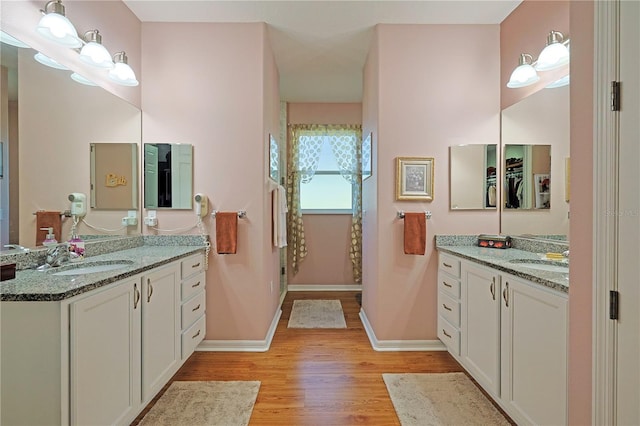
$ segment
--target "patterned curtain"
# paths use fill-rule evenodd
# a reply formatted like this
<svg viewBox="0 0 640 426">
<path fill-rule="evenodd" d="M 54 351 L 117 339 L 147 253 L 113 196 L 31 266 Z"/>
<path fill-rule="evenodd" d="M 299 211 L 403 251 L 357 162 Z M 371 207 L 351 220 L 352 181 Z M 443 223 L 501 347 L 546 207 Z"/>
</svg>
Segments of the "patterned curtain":
<svg viewBox="0 0 640 426">
<path fill-rule="evenodd" d="M 342 176 L 352 184 L 353 212 L 352 219 L 350 256 L 353 268 L 354 279 L 357 283 L 361 283 L 362 223 L 361 177 L 362 162 L 361 157 L 361 125 L 293 125 L 291 129 L 291 144 L 288 157 L 287 190 L 289 216 L 287 233 L 288 239 L 288 253 L 291 266 L 294 276 L 298 271 L 300 262 L 306 257 L 307 251 L 304 233 L 304 225 L 300 205 L 300 184 L 310 182 L 313 178 L 318 167 L 321 151 L 324 141 L 328 138 Z"/>
</svg>

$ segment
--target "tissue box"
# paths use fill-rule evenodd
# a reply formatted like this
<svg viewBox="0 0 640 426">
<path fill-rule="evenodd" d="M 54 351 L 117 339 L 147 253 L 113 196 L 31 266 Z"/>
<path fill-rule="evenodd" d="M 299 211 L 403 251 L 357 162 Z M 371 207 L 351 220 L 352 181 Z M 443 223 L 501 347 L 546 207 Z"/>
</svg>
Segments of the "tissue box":
<svg viewBox="0 0 640 426">
<path fill-rule="evenodd" d="M 503 249 L 511 248 L 511 237 L 507 236 L 495 235 L 490 235 L 482 234 L 478 236 L 478 246 L 483 247 Z"/>
<path fill-rule="evenodd" d="M 15 278 L 16 266 L 15 262 L 14 264 L 9 264 L 1 265 L 0 268 L 1 273 L 0 276 L 0 281 L 10 280 Z"/>
</svg>

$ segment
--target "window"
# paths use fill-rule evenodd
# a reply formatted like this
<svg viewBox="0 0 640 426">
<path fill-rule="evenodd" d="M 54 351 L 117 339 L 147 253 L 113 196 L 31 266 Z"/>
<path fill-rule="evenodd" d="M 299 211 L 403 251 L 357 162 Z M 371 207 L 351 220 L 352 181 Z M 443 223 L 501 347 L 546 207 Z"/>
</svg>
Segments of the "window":
<svg viewBox="0 0 640 426">
<path fill-rule="evenodd" d="M 318 167 L 312 179 L 307 183 L 300 183 L 300 206 L 303 212 L 315 211 L 336 212 L 343 212 L 351 214 L 352 208 L 352 184 L 342 176 L 336 160 L 328 137 L 325 137 L 321 147 Z"/>
</svg>

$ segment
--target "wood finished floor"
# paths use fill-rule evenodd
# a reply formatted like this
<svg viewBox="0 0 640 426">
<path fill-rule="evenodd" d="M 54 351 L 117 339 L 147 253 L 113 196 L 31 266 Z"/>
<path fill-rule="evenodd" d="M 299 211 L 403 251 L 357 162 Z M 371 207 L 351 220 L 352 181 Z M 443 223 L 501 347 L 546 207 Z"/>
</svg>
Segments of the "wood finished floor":
<svg viewBox="0 0 640 426">
<path fill-rule="evenodd" d="M 262 353 L 228 352 L 195 352 L 171 380 L 184 381 L 196 380 L 200 381 L 259 380 L 261 385 L 249 425 L 263 426 L 278 425 L 400 425 L 382 377 L 382 373 L 432 373 L 465 371 L 447 352 L 378 352 L 373 350 L 359 317 L 360 307 L 356 298 L 357 292 L 288 292 L 282 306 L 282 314 L 269 351 Z M 347 324 L 347 329 L 288 329 L 287 325 L 294 299 L 340 299 Z M 154 399 L 133 424 L 135 425 L 153 405 Z M 169 383 L 157 397 L 168 387 Z"/>
</svg>

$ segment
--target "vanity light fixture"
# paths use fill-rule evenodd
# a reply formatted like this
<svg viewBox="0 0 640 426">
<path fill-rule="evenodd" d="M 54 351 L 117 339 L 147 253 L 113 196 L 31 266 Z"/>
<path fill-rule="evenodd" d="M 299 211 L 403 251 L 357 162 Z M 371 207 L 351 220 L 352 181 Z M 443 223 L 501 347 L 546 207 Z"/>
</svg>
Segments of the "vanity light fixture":
<svg viewBox="0 0 640 426">
<path fill-rule="evenodd" d="M 74 72 L 70 76 L 73 80 L 81 84 L 89 86 L 97 86 L 97 84 L 96 84 L 90 80 L 79 74 Z"/>
<path fill-rule="evenodd" d="M 40 63 L 49 67 L 61 70 L 68 70 L 68 68 L 51 58 L 45 55 L 40 52 L 39 52 L 34 55 L 34 59 Z"/>
<path fill-rule="evenodd" d="M 570 76 L 568 73 L 567 75 L 553 82 L 546 86 L 544 87 L 547 88 L 557 88 L 565 86 L 570 84 Z"/>
<path fill-rule="evenodd" d="M 569 50 L 564 43 L 564 37 L 562 33 L 557 31 L 550 31 L 550 32 L 547 38 L 547 44 L 540 54 L 535 65 L 535 69 L 539 71 L 547 71 L 559 68 L 569 63 L 570 59 L 570 55 Z"/>
<path fill-rule="evenodd" d="M 29 48 L 29 46 L 17 39 L 3 31 L 0 30 L 0 42 L 11 45 L 15 47 L 22 48 Z"/>
<path fill-rule="evenodd" d="M 525 53 L 520 55 L 519 62 L 519 66 L 513 71 L 507 84 L 507 87 L 512 88 L 521 88 L 536 83 L 540 78 L 532 64 L 533 59 L 531 55 Z"/>
<path fill-rule="evenodd" d="M 127 57 L 125 52 L 116 52 L 113 57 L 113 61 L 116 65 L 109 71 L 108 75 L 111 80 L 119 84 L 126 86 L 137 86 L 139 83 L 136 78 L 135 74 L 132 68 L 128 65 L 127 61 Z"/>
<path fill-rule="evenodd" d="M 36 29 L 39 34 L 63 46 L 71 48 L 78 48 L 82 46 L 82 42 L 77 33 L 75 28 L 68 18 L 65 17 L 65 9 L 60 0 L 51 0 L 45 4 L 45 9 L 40 11 L 45 15 L 40 20 Z"/>
<path fill-rule="evenodd" d="M 100 68 L 110 69 L 115 67 L 110 54 L 106 48 L 102 44 L 102 37 L 97 29 L 85 32 L 83 39 L 87 42 L 81 49 L 79 59 L 85 63 Z"/>
</svg>

